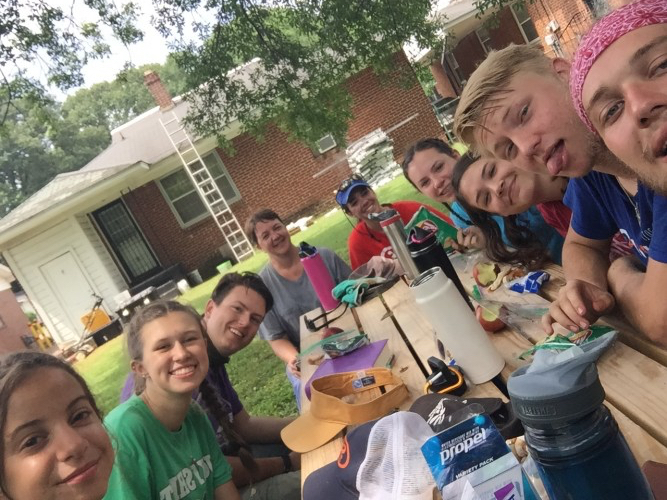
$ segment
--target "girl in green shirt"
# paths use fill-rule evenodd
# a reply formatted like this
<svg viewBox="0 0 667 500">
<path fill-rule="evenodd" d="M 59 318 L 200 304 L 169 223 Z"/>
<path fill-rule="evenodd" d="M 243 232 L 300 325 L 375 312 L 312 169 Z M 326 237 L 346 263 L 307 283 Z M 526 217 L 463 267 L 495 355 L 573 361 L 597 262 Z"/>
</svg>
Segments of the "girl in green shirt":
<svg viewBox="0 0 667 500">
<path fill-rule="evenodd" d="M 127 333 L 128 352 L 135 377 L 136 395 L 112 411 L 104 421 L 113 438 L 116 449 L 116 462 L 112 472 L 105 500 L 141 500 L 149 498 L 163 500 L 241 500 L 231 478 L 231 469 L 221 452 L 211 425 L 204 412 L 192 399 L 193 392 L 198 389 L 208 371 L 209 364 L 201 321 L 194 308 L 172 301 L 156 301 L 135 312 Z"/>
</svg>

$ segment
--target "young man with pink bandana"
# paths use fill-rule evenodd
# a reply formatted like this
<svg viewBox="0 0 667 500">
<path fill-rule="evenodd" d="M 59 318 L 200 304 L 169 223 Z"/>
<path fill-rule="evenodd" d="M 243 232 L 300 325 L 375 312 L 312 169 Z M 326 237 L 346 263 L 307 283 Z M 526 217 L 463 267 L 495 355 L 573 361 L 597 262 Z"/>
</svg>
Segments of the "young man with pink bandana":
<svg viewBox="0 0 667 500">
<path fill-rule="evenodd" d="M 637 174 L 642 182 L 661 194 L 667 195 L 667 2 L 663 0 L 639 0 L 615 11 L 596 24 L 582 42 L 573 60 L 570 83 L 571 95 L 577 112 L 588 129 L 602 139 L 609 150 Z"/>
<path fill-rule="evenodd" d="M 642 182 L 632 183 L 596 172 L 570 182 L 564 202 L 574 210 L 570 234 L 566 243 L 570 250 L 568 257 L 573 260 L 566 265 L 567 283 L 543 320 L 547 330 L 554 321 L 570 328 L 582 327 L 597 316 L 590 311 L 607 311 L 615 303 L 630 321 L 648 337 L 667 346 L 667 309 L 664 305 L 664 287 L 667 282 L 667 198 L 655 193 L 649 186 L 663 192 L 667 186 L 667 61 L 667 2 L 663 0 L 639 0 L 611 13 L 595 25 L 579 46 L 570 71 L 570 89 L 575 109 L 590 132 L 599 136 L 610 150 L 636 172 Z M 635 246 L 637 256 L 617 259 L 610 267 L 602 251 L 610 237 L 619 227 Z"/>
<path fill-rule="evenodd" d="M 554 321 L 572 330 L 584 328 L 614 307 L 617 298 L 621 308 L 645 335 L 667 344 L 667 312 L 651 303 L 661 294 L 667 275 L 659 272 L 667 259 L 667 237 L 663 237 L 663 200 L 644 186 L 638 185 L 634 173 L 608 151 L 601 139 L 578 118 L 567 88 L 570 64 L 562 59 L 549 59 L 537 49 L 529 46 L 511 46 L 496 52 L 492 52 L 470 77 L 461 97 L 454 121 L 455 133 L 478 153 L 510 161 L 518 167 L 538 173 L 572 177 L 564 202 L 573 210 L 573 218 L 563 251 L 563 263 L 568 281 L 543 321 L 546 330 L 551 332 Z M 626 279 L 617 280 L 617 269 L 631 261 L 623 259 L 610 270 L 607 258 L 611 236 L 617 231 L 626 234 L 632 242 L 641 263 L 634 264 L 634 277 L 659 276 L 660 287 L 651 279 L 625 289 Z M 631 303 L 638 301 L 649 306 L 638 317 L 629 312 L 627 295 L 632 295 Z M 647 265 L 648 273 L 640 272 L 641 267 Z M 652 0 L 665 5 L 665 0 Z"/>
</svg>

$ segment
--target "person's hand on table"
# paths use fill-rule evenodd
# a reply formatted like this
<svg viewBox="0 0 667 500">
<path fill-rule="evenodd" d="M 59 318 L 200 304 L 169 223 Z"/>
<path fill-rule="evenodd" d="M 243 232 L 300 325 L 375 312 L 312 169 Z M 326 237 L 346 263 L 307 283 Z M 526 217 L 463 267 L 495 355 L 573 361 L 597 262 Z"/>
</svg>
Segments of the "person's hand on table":
<svg viewBox="0 0 667 500">
<path fill-rule="evenodd" d="M 608 291 L 582 280 L 569 280 L 559 291 L 558 298 L 550 305 L 549 310 L 542 318 L 542 324 L 545 331 L 549 334 L 553 333 L 553 323 L 558 323 L 569 330 L 575 332 L 588 327 L 602 315 L 611 310 L 615 305 L 615 299 Z"/>
<path fill-rule="evenodd" d="M 397 259 L 387 258 L 380 256 L 373 256 L 367 263 L 354 270 L 354 272 L 350 275 L 350 279 L 356 279 L 373 276 L 373 277 L 378 276 L 390 279 L 396 276 L 401 276 L 405 272 Z"/>
<path fill-rule="evenodd" d="M 301 372 L 297 366 L 297 357 L 294 357 L 287 365 L 289 370 L 292 374 L 294 376 L 298 378 L 302 377 L 301 376 Z"/>
<path fill-rule="evenodd" d="M 483 249 L 486 245 L 486 239 L 480 228 L 476 226 L 469 226 L 468 228 L 457 230 L 457 241 L 449 240 L 449 241 L 454 249 L 460 252 L 464 252 L 471 249 Z"/>
</svg>

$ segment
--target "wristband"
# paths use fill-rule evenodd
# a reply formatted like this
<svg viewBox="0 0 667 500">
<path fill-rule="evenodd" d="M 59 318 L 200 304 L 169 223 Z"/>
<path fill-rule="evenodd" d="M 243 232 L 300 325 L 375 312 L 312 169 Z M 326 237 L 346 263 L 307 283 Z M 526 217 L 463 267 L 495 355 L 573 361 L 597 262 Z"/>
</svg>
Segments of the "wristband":
<svg viewBox="0 0 667 500">
<path fill-rule="evenodd" d="M 281 457 L 283 461 L 284 467 L 283 473 L 287 473 L 292 471 L 292 464 L 289 455 L 282 455 Z"/>
</svg>

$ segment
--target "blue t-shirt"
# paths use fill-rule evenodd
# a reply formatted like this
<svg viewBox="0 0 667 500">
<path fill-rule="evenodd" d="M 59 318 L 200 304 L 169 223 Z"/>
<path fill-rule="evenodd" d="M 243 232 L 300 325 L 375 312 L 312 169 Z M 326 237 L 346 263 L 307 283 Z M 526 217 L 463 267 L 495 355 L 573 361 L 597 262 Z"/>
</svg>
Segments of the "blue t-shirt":
<svg viewBox="0 0 667 500">
<path fill-rule="evenodd" d="M 649 257 L 659 262 L 667 262 L 667 198 L 658 195 L 639 182 L 637 194 L 631 198 L 625 193 L 614 176 L 598 172 L 591 172 L 586 177 L 570 180 L 563 202 L 572 209 L 571 227 L 580 235 L 587 238 L 601 240 L 610 238 L 619 231 L 630 241 L 637 256 L 646 264 Z M 638 218 L 634 204 L 640 213 Z"/>
<path fill-rule="evenodd" d="M 562 249 L 564 239 L 557 231 L 546 222 L 536 207 L 532 206 L 526 211 L 517 215 L 516 222 L 521 225 L 529 228 L 546 248 L 553 262 L 561 265 Z M 458 201 L 452 203 L 452 210 L 449 215 L 459 229 L 464 229 L 470 225 L 469 215 Z M 504 243 L 509 246 L 505 231 L 504 217 L 495 215 L 491 217 L 499 226 Z"/>
</svg>

